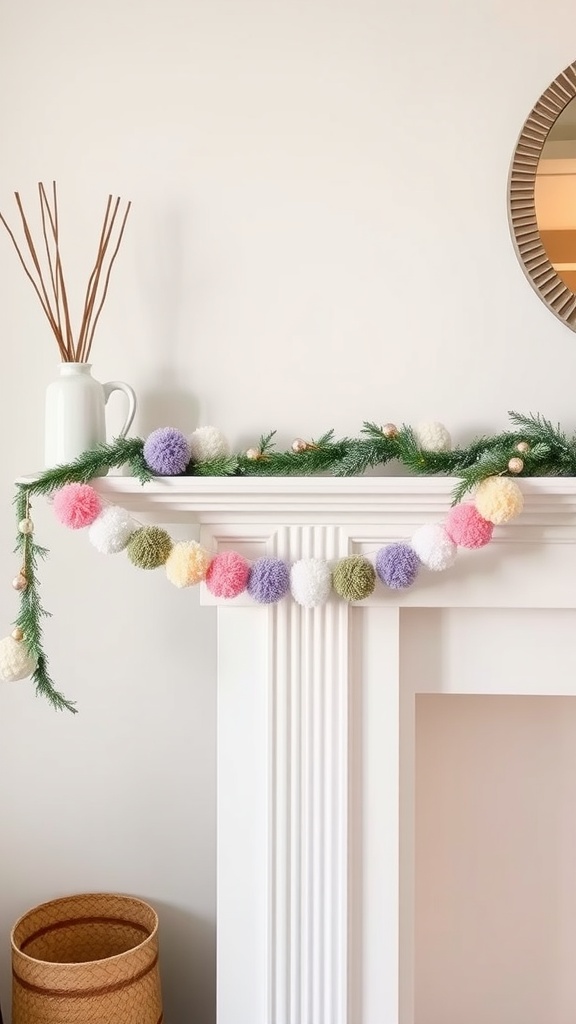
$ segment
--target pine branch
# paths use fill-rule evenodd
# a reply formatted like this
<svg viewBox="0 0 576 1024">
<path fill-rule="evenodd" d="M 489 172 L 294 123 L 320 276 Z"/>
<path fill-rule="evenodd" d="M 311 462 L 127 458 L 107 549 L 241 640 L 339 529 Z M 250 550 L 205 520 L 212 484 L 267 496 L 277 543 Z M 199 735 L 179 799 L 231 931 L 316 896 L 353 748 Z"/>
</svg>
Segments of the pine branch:
<svg viewBox="0 0 576 1024">
<path fill-rule="evenodd" d="M 262 456 L 266 456 L 271 452 L 274 447 L 272 440 L 276 434 L 276 430 L 270 432 L 266 435 L 261 435 L 259 442 L 259 450 Z"/>
<path fill-rule="evenodd" d="M 387 439 L 380 436 L 380 438 L 352 440 L 347 445 L 340 460 L 333 465 L 333 473 L 338 476 L 356 476 L 364 474 L 368 469 L 385 464 L 396 457 L 396 448 L 391 439 Z"/>
<path fill-rule="evenodd" d="M 86 483 L 100 475 L 103 470 L 128 466 L 132 471 L 134 476 L 142 483 L 146 483 L 153 479 L 153 475 L 147 466 L 143 456 L 144 440 L 137 438 L 120 438 L 109 444 L 101 444 L 83 454 L 70 464 L 55 467 L 47 470 L 26 486 L 31 495 L 48 494 L 68 483 L 76 482 Z"/>
<path fill-rule="evenodd" d="M 348 442 L 342 441 L 321 446 L 313 445 L 299 453 L 291 450 L 266 454 L 258 459 L 250 459 L 245 455 L 238 455 L 238 474 L 245 476 L 295 476 L 304 475 L 308 476 L 328 471 L 332 469 L 335 463 L 340 461 L 345 454 Z"/>
<path fill-rule="evenodd" d="M 46 557 L 47 551 L 35 544 L 31 535 L 22 535 L 18 530 L 17 550 L 22 554 L 22 567 L 28 584 L 21 593 L 20 612 L 14 624 L 22 630 L 23 640 L 29 653 L 38 660 L 32 677 L 37 695 L 45 697 L 56 710 L 66 710 L 77 713 L 74 704 L 57 691 L 49 674 L 48 663 L 43 647 L 42 619 L 50 615 L 42 605 L 39 595 L 37 577 L 38 559 Z M 28 505 L 26 488 L 20 487 L 15 500 L 17 524 L 27 515 Z"/>
<path fill-rule="evenodd" d="M 217 477 L 228 476 L 233 476 L 238 472 L 239 458 L 235 456 L 230 457 L 207 460 L 203 462 L 196 462 L 192 461 L 188 464 L 185 475 L 192 476 L 213 476 Z"/>
</svg>

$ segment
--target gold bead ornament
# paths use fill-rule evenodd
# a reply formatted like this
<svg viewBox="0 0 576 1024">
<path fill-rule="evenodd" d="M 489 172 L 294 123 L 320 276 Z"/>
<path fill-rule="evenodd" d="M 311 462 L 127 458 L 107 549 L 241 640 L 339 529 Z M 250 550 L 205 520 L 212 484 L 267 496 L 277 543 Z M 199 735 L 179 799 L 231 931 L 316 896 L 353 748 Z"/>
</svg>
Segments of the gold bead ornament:
<svg viewBox="0 0 576 1024">
<path fill-rule="evenodd" d="M 294 453 L 300 453 L 308 450 L 309 446 L 308 442 L 307 442 L 301 438 L 296 438 L 293 442 L 291 447 Z"/>
<path fill-rule="evenodd" d="M 385 423 L 381 428 L 381 432 L 385 437 L 390 438 L 396 437 L 398 433 L 398 429 L 394 423 Z"/>
</svg>

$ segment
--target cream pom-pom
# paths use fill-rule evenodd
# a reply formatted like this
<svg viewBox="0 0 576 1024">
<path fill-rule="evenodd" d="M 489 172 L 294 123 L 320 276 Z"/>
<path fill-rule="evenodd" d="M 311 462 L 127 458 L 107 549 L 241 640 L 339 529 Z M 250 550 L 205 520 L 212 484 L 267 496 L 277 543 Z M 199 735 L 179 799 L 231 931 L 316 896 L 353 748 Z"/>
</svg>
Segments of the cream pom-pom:
<svg viewBox="0 0 576 1024">
<path fill-rule="evenodd" d="M 523 495 L 517 483 L 509 478 L 497 476 L 487 478 L 478 485 L 474 497 L 474 503 L 479 514 L 486 520 L 496 525 L 502 525 L 512 520 L 521 513 L 524 503 Z"/>
<path fill-rule="evenodd" d="M 37 658 L 29 653 L 25 643 L 10 636 L 0 640 L 0 679 L 7 682 L 22 680 L 32 676 L 37 666 Z"/>
<path fill-rule="evenodd" d="M 180 588 L 191 586 L 204 580 L 211 561 L 211 557 L 207 550 L 194 540 L 190 542 L 178 542 L 173 547 L 166 562 L 166 572 L 168 580 L 176 586 Z"/>
<path fill-rule="evenodd" d="M 194 462 L 200 462 L 229 457 L 230 452 L 230 447 L 228 442 L 220 430 L 212 426 L 204 426 L 196 429 L 188 438 L 191 452 L 191 457 Z"/>
<path fill-rule="evenodd" d="M 427 524 L 418 528 L 412 536 L 411 545 L 421 562 L 429 569 L 433 571 L 443 571 L 447 569 L 454 563 L 457 553 L 457 546 L 451 539 L 442 525 L 436 524 Z"/>
<path fill-rule="evenodd" d="M 137 530 L 138 525 L 126 510 L 118 506 L 108 506 L 101 513 L 88 530 L 89 539 L 96 550 L 103 554 L 117 554 L 125 549 L 131 536 Z"/>
<path fill-rule="evenodd" d="M 300 559 L 292 565 L 290 572 L 290 587 L 292 595 L 295 601 L 306 608 L 318 607 L 326 602 L 330 594 L 331 589 L 332 575 L 329 565 L 325 560 L 317 558 Z"/>
<path fill-rule="evenodd" d="M 418 443 L 422 449 L 432 452 L 450 451 L 451 447 L 451 437 L 447 429 L 442 423 L 434 421 L 420 423 L 414 428 L 413 432 Z"/>
</svg>

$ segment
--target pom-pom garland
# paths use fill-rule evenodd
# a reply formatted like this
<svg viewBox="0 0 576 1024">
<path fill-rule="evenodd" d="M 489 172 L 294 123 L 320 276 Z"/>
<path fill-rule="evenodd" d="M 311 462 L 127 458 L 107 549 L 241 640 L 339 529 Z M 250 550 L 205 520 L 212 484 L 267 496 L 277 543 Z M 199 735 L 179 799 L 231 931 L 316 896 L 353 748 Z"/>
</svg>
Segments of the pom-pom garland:
<svg viewBox="0 0 576 1024">
<path fill-rule="evenodd" d="M 138 568 L 152 569 L 165 565 L 168 580 L 181 589 L 203 583 L 217 599 L 234 599 L 246 592 L 258 604 L 274 604 L 291 592 L 293 600 L 307 610 L 324 605 L 333 592 L 348 602 L 364 601 L 375 591 L 377 580 L 394 591 L 411 587 L 422 567 L 434 572 L 443 571 L 454 563 L 458 547 L 478 548 L 490 542 L 495 524 L 507 523 L 522 511 L 523 496 L 515 481 L 495 475 L 478 483 L 474 501 L 453 506 L 443 523 L 424 524 L 415 531 L 410 542 L 400 541 L 381 546 L 372 562 L 364 555 L 353 555 L 332 563 L 320 558 L 303 558 L 291 565 L 278 558 L 262 557 L 251 565 L 240 553 L 227 550 L 213 556 L 196 541 L 173 542 L 168 533 L 159 527 L 139 525 L 125 509 L 108 504 L 104 509 L 98 491 L 86 483 L 72 482 L 52 491 L 54 508 L 58 521 L 75 530 L 87 527 L 90 541 L 97 551 L 110 555 L 126 549 L 130 561 Z M 75 711 L 73 704 L 56 691 L 48 675 L 37 620 L 44 612 L 38 598 L 33 561 L 41 551 L 33 539 L 34 525 L 30 515 L 30 492 L 22 489 L 16 500 L 21 568 L 13 583 L 17 590 L 29 591 L 14 633 L 0 642 L 0 680 L 13 681 L 33 676 L 37 690 L 47 697 L 55 707 Z M 212 447 L 213 458 L 225 458 L 215 428 L 203 428 L 199 435 Z M 171 454 L 178 450 L 177 432 L 164 430 L 161 440 L 174 442 Z M 262 438 L 259 458 L 267 458 L 268 439 Z M 186 441 L 182 452 L 188 457 L 192 449 Z"/>
<path fill-rule="evenodd" d="M 59 489 L 54 495 L 53 506 L 56 517 L 65 526 L 72 529 L 81 529 L 90 526 L 100 514 L 102 507 L 101 499 L 93 487 L 87 484 L 75 483 L 70 483 Z"/>
<path fill-rule="evenodd" d="M 347 601 L 363 601 L 374 592 L 377 580 L 392 590 L 406 589 L 413 585 L 422 566 L 433 572 L 445 571 L 455 562 L 458 547 L 479 548 L 491 541 L 495 521 L 509 522 L 522 508 L 522 495 L 516 483 L 506 478 L 492 477 L 477 488 L 477 498 L 481 509 L 494 520 L 486 519 L 475 503 L 461 503 L 450 510 L 444 523 L 424 524 L 414 532 L 411 541 L 390 543 L 380 548 L 372 561 L 363 555 L 345 557 L 333 564 L 321 558 L 303 558 L 290 566 L 279 558 L 263 557 L 251 564 L 237 551 L 224 551 L 213 556 L 196 541 L 174 543 L 166 531 L 154 526 L 139 526 L 126 510 L 111 505 L 102 510 L 90 527 L 89 537 L 94 547 L 102 553 L 116 553 L 126 549 L 130 560 L 137 568 L 152 569 L 165 565 L 168 580 L 180 589 L 205 582 L 209 592 L 219 599 L 233 599 L 245 592 L 258 603 L 269 604 L 278 602 L 290 591 L 294 600 L 306 609 L 322 606 L 333 592 Z M 87 485 L 69 485 L 56 492 L 54 504 L 59 519 L 75 529 L 101 505 L 95 490 Z"/>
<path fill-rule="evenodd" d="M 168 476 L 179 475 L 185 471 L 190 459 L 190 446 L 188 440 L 182 432 L 172 427 L 164 427 L 153 431 L 144 442 L 143 451 L 143 457 L 150 470 L 158 475 Z"/>
<path fill-rule="evenodd" d="M 130 538 L 127 547 L 128 557 L 134 566 L 144 569 L 154 569 L 166 564 L 172 548 L 172 541 L 168 533 L 159 527 L 151 526 L 140 527 Z"/>
<path fill-rule="evenodd" d="M 191 586 L 204 580 L 211 560 L 208 552 L 196 541 L 180 542 L 174 545 L 166 561 L 166 572 L 168 580 L 176 586 L 180 588 Z"/>
<path fill-rule="evenodd" d="M 138 525 L 126 510 L 117 506 L 107 506 L 90 526 L 88 533 L 89 539 L 96 550 L 103 554 L 117 554 L 125 549 L 131 536 L 138 529 Z"/>
</svg>

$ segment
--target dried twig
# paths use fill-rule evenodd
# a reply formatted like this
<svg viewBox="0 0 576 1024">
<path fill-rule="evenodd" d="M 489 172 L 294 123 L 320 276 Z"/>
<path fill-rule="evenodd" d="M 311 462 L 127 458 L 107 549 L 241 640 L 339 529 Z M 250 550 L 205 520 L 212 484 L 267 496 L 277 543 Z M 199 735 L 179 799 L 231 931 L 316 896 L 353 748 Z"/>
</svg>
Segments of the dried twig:
<svg viewBox="0 0 576 1024">
<path fill-rule="evenodd" d="M 96 328 L 107 296 L 112 269 L 121 244 L 131 203 L 127 204 L 116 243 L 106 269 L 106 257 L 110 247 L 121 199 L 109 196 L 107 204 L 95 262 L 87 284 L 78 337 L 74 340 L 59 244 L 58 201 L 56 183 L 52 183 L 52 207 L 43 183 L 38 183 L 38 190 L 44 247 L 46 255 L 47 271 L 43 269 L 30 229 L 19 193 L 14 193 L 32 266 L 27 261 L 15 235 L 4 216 L 0 213 L 0 222 L 7 231 L 25 272 L 33 286 L 57 342 L 61 357 L 64 362 L 86 362 L 90 356 Z M 49 277 L 50 295 L 46 282 Z"/>
<path fill-rule="evenodd" d="M 46 253 L 55 305 L 55 313 L 58 326 L 58 335 L 62 337 L 62 329 L 59 296 L 59 291 L 56 284 L 56 277 L 52 260 L 52 256 L 46 228 L 46 211 L 51 221 L 51 213 L 43 184 L 39 183 L 38 185 L 43 233 Z"/>
<path fill-rule="evenodd" d="M 128 202 L 121 226 L 117 243 L 112 255 L 105 278 L 104 288 L 100 304 L 93 322 L 90 332 L 86 354 L 86 361 L 89 358 L 92 346 L 95 331 L 107 294 L 112 268 L 119 250 L 122 240 L 126 223 L 131 206 L 131 202 Z"/>
<path fill-rule="evenodd" d="M 78 339 L 78 343 L 79 355 L 81 356 L 87 335 L 89 304 L 92 289 L 99 265 L 103 257 L 103 245 L 106 232 L 108 225 L 108 220 L 113 196 L 109 195 L 107 202 L 102 229 L 99 241 L 95 265 L 88 281 L 84 302 L 83 314 Z"/>
<path fill-rule="evenodd" d="M 114 225 L 120 201 L 118 197 L 112 211 L 109 222 L 105 220 L 103 236 L 100 244 L 95 267 L 93 273 L 93 281 L 88 302 L 85 308 L 83 320 L 85 321 L 85 330 L 84 335 L 81 341 L 79 358 L 81 361 L 84 357 L 84 352 L 87 342 L 89 327 L 99 286 L 101 273 L 104 260 Z"/>
</svg>

